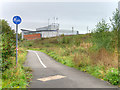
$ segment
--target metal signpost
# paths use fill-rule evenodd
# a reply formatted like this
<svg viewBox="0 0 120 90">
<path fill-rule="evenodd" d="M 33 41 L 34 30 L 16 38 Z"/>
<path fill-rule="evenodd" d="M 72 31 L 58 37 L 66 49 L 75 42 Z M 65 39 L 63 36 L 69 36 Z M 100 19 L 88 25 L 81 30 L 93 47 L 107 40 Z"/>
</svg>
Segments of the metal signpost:
<svg viewBox="0 0 120 90">
<path fill-rule="evenodd" d="M 18 24 L 22 23 L 21 22 L 21 18 L 18 16 L 14 16 L 13 19 L 13 23 L 16 24 L 16 67 L 17 65 L 17 58 L 18 54 L 17 56 L 18 52 Z"/>
</svg>

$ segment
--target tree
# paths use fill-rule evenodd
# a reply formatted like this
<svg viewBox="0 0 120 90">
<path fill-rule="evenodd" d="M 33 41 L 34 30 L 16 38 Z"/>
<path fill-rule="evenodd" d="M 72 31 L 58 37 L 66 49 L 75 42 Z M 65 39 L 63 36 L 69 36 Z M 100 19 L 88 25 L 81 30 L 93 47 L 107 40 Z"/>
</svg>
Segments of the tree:
<svg viewBox="0 0 120 90">
<path fill-rule="evenodd" d="M 97 23 L 96 27 L 93 32 L 92 35 L 92 42 L 94 47 L 95 45 L 95 49 L 99 49 L 98 50 L 101 48 L 109 49 L 110 42 L 111 38 L 111 34 L 109 30 L 110 28 L 109 24 L 104 21 L 106 20 L 102 19 L 102 21 L 98 23 Z"/>
<path fill-rule="evenodd" d="M 96 27 L 92 33 L 92 38 L 93 38 L 92 42 L 94 45 L 96 47 L 100 49 L 101 48 L 105 48 L 105 49 L 114 51 L 117 47 L 119 45 L 118 42 L 120 41 L 118 41 L 120 37 L 118 37 L 118 35 L 120 31 L 118 32 L 120 25 L 119 27 L 120 23 L 120 18 L 118 9 L 117 8 L 115 12 L 113 12 L 113 15 L 111 19 L 110 17 L 111 25 L 111 26 L 104 21 L 106 20 L 103 20 L 96 25 Z M 110 31 L 110 27 L 112 30 L 113 31 Z"/>
<path fill-rule="evenodd" d="M 119 10 L 117 8 L 115 12 L 113 12 L 113 15 L 111 19 L 110 19 L 112 27 L 113 38 L 112 39 L 113 44 L 115 44 L 116 48 L 118 46 L 118 42 L 119 38 L 118 40 L 119 37 L 118 36 L 119 32 L 118 32 L 120 25 L 120 21 Z"/>
<path fill-rule="evenodd" d="M 113 32 L 114 31 L 118 31 L 118 29 L 120 22 L 119 10 L 117 8 L 115 12 L 113 12 L 113 14 L 112 18 L 110 18 L 111 23 L 112 27 Z"/>
</svg>

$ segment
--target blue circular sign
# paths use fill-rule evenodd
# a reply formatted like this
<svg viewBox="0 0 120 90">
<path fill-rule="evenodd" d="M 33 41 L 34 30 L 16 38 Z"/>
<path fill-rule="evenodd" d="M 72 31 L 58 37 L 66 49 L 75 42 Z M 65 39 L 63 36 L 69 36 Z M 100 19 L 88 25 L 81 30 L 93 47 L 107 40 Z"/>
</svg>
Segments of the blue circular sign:
<svg viewBox="0 0 120 90">
<path fill-rule="evenodd" d="M 14 16 L 13 19 L 13 23 L 18 24 L 20 24 L 22 20 L 21 19 L 19 16 Z"/>
</svg>

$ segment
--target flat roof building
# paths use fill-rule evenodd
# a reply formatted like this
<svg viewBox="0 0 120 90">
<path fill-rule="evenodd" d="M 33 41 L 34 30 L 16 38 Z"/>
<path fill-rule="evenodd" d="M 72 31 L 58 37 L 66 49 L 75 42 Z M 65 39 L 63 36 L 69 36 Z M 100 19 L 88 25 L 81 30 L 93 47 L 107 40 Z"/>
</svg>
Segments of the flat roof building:
<svg viewBox="0 0 120 90">
<path fill-rule="evenodd" d="M 26 30 L 26 29 L 21 29 L 22 30 L 22 39 L 27 39 L 28 40 L 28 38 L 31 38 L 31 39 L 29 39 L 30 41 L 31 39 L 39 39 L 39 38 L 45 38 L 45 37 L 55 37 L 55 36 L 58 36 L 59 24 L 52 24 L 52 25 L 48 25 L 49 26 L 41 27 L 41 28 L 36 28 L 36 31 Z M 35 35 L 39 35 L 40 37 L 37 36 L 37 37 L 33 38 Z M 31 35 L 31 34 L 34 34 L 34 35 Z M 26 38 L 27 37 L 27 38 Z"/>
</svg>

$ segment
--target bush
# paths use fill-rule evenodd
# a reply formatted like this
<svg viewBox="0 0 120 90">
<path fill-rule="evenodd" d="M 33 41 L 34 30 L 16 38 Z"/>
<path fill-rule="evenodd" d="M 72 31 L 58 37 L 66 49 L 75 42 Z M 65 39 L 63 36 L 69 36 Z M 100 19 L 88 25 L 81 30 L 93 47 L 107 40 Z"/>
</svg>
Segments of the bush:
<svg viewBox="0 0 120 90">
<path fill-rule="evenodd" d="M 18 61 L 17 68 L 15 63 L 16 61 L 14 57 L 10 58 L 9 57 L 9 61 L 13 62 L 11 63 L 13 64 L 9 65 L 9 69 L 6 69 L 2 74 L 2 88 L 26 88 L 26 85 L 27 87 L 32 77 L 31 70 L 29 67 L 25 67 L 24 68 L 23 63 L 26 59 L 26 57 L 25 57 L 27 53 L 25 50 L 20 48 L 18 56 Z"/>
<path fill-rule="evenodd" d="M 115 46 L 113 47 L 112 43 L 113 45 L 112 40 L 113 36 L 111 32 L 109 31 L 110 27 L 105 21 L 106 20 L 102 20 L 102 22 L 100 22 L 96 25 L 96 29 L 93 31 L 92 35 L 92 39 L 91 40 L 93 44 L 93 46 L 95 50 L 100 50 L 98 49 L 104 48 L 110 51 L 110 50 L 115 49 Z"/>
<path fill-rule="evenodd" d="M 33 45 L 30 43 L 29 46 L 30 47 Z"/>
<path fill-rule="evenodd" d="M 98 50 L 102 48 L 104 48 L 109 51 L 114 51 L 118 44 L 118 39 L 119 41 L 118 36 L 118 28 L 120 24 L 120 21 L 119 12 L 116 8 L 116 10 L 113 14 L 113 16 L 111 20 L 110 18 L 111 23 L 111 27 L 107 22 L 106 24 L 105 20 L 103 20 L 97 24 L 95 29 L 93 30 L 92 35 L 91 42 L 92 40 L 93 45 L 93 49 Z M 112 31 L 110 31 L 111 28 Z"/>
<path fill-rule="evenodd" d="M 43 44 L 46 46 L 44 47 L 50 47 L 50 44 L 48 43 Z"/>
<path fill-rule="evenodd" d="M 60 43 L 63 44 L 69 44 L 70 43 L 70 39 L 72 38 L 68 37 L 65 37 L 65 36 L 61 39 Z"/>
<path fill-rule="evenodd" d="M 7 67 L 8 69 L 8 67 L 11 62 L 8 60 L 6 59 L 12 56 L 15 56 L 15 50 L 16 46 L 15 48 L 16 44 L 16 40 L 15 38 L 14 29 L 13 31 L 9 25 L 8 25 L 7 21 L 3 20 L 0 20 L 1 24 L 2 22 L 2 26 L 1 25 L 0 23 L 0 27 L 2 27 L 2 31 L 1 33 L 2 37 L 2 61 L 3 65 L 2 63 L 2 68 L 3 72 Z"/>
<path fill-rule="evenodd" d="M 64 35 L 65 34 L 61 34 L 62 38 Z"/>
<path fill-rule="evenodd" d="M 118 85 L 119 81 L 118 72 L 118 70 L 114 68 L 110 68 L 107 72 L 106 77 L 105 75 L 104 80 L 108 81 L 114 85 Z"/>
</svg>

